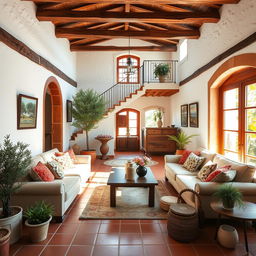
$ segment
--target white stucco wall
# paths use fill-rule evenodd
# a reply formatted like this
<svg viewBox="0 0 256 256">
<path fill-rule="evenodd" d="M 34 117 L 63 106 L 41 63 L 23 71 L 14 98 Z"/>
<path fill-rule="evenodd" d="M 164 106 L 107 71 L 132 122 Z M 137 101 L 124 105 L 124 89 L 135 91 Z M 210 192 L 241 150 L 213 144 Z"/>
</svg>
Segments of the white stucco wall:
<svg viewBox="0 0 256 256">
<path fill-rule="evenodd" d="M 0 112 L 1 118 L 0 125 L 0 144 L 6 134 L 11 134 L 12 141 L 23 141 L 29 144 L 33 155 L 41 153 L 43 149 L 43 93 L 46 80 L 51 76 L 55 76 L 60 85 L 63 99 L 63 143 L 64 149 L 68 149 L 70 136 L 73 130 L 70 124 L 66 122 L 66 100 L 71 99 L 77 88 L 75 88 L 57 76 L 14 51 L 4 44 L 0 42 Z M 63 39 L 57 39 L 54 34 L 54 28 L 52 24 L 45 22 L 39 22 L 35 16 L 35 8 L 33 3 L 16 0 L 0 0 L 0 26 L 18 39 L 26 44 L 36 52 L 51 62 L 72 78 L 76 80 L 76 54 L 70 52 L 68 40 Z M 38 98 L 37 129 L 17 130 L 17 95 L 20 93 Z"/>
</svg>

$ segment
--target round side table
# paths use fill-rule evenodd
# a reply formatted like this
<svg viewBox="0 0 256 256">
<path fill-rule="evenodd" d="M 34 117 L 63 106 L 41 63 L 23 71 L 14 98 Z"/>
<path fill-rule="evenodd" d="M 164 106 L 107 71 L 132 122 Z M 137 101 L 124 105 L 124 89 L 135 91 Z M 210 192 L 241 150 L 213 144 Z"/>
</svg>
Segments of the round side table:
<svg viewBox="0 0 256 256">
<path fill-rule="evenodd" d="M 231 210 L 224 210 L 222 202 L 218 201 L 219 202 L 214 201 L 216 202 L 211 202 L 210 206 L 218 215 L 215 238 L 216 241 L 219 225 L 220 227 L 221 217 L 223 216 L 240 221 L 243 223 L 244 236 L 245 242 L 246 255 L 253 255 L 249 252 L 247 236 L 246 222 L 249 221 L 255 221 L 256 219 L 256 204 L 248 202 L 244 202 L 243 206 L 240 207 L 236 206 Z"/>
</svg>

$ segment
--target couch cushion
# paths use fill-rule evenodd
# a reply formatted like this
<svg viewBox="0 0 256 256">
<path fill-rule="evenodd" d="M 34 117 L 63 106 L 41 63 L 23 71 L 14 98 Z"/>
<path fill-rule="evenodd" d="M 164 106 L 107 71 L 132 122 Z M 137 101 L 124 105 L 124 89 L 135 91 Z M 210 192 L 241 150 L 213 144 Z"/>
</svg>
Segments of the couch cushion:
<svg viewBox="0 0 256 256">
<path fill-rule="evenodd" d="M 46 165 L 40 162 L 38 162 L 38 164 L 31 169 L 30 174 L 31 178 L 35 181 L 41 181 L 50 182 L 54 180 L 54 176 L 53 175 Z"/>
<path fill-rule="evenodd" d="M 231 165 L 231 169 L 235 170 L 237 171 L 236 176 L 234 180 L 236 182 L 251 182 L 253 181 L 254 171 L 256 171 L 252 168 L 248 168 L 250 167 L 246 164 L 241 163 L 233 161 L 221 155 L 217 154 L 214 158 L 213 162 L 217 163 L 218 167 L 224 166 L 227 165 Z"/>
<path fill-rule="evenodd" d="M 216 153 L 210 152 L 206 150 L 205 150 L 201 151 L 201 152 L 200 156 L 205 158 L 204 162 L 202 163 L 201 167 L 203 166 L 210 161 L 214 161 L 213 160 L 216 155 Z"/>
<path fill-rule="evenodd" d="M 66 169 L 64 171 L 64 175 L 67 176 L 79 176 L 81 180 L 82 183 L 86 183 L 88 179 L 90 176 L 90 169 L 88 164 L 76 164 L 75 163 L 74 168 Z"/>
<path fill-rule="evenodd" d="M 166 163 L 165 165 L 165 169 L 169 174 L 169 176 L 171 176 L 173 180 L 176 180 L 176 176 L 179 175 L 190 175 L 194 176 L 198 173 L 194 173 L 190 172 L 183 167 L 182 165 L 175 163 Z"/>
<path fill-rule="evenodd" d="M 59 152 L 60 151 L 56 148 L 51 150 L 50 150 L 39 155 L 44 159 L 44 163 L 45 162 L 51 161 L 53 156 L 55 156 L 55 152 Z"/>
<path fill-rule="evenodd" d="M 196 172 L 201 165 L 203 163 L 204 159 L 203 157 L 200 157 L 196 155 L 192 152 L 187 159 L 183 165 L 183 167 L 185 167 L 188 171 L 192 172 Z"/>
<path fill-rule="evenodd" d="M 62 181 L 63 181 L 64 188 L 65 194 L 65 201 L 69 200 L 70 196 L 74 195 L 73 194 L 73 192 L 71 191 L 75 190 L 76 192 L 76 188 L 79 187 L 80 187 L 80 178 L 77 176 L 68 176 L 64 177 Z"/>
</svg>

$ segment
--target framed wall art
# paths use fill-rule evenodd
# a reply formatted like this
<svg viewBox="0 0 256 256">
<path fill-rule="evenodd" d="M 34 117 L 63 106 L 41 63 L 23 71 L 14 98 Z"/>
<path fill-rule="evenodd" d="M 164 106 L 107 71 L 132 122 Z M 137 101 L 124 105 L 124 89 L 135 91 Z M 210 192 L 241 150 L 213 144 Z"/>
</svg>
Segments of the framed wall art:
<svg viewBox="0 0 256 256">
<path fill-rule="evenodd" d="M 190 127 L 193 127 L 198 128 L 199 126 L 199 107 L 198 102 L 193 103 L 189 104 L 189 119 Z"/>
<path fill-rule="evenodd" d="M 67 122 L 72 122 L 72 101 L 68 100 L 67 101 Z"/>
<path fill-rule="evenodd" d="M 21 94 L 19 94 L 17 100 L 17 129 L 32 129 L 36 128 L 37 122 L 37 114 L 38 102 L 38 98 L 33 97 Z"/>
<path fill-rule="evenodd" d="M 188 127 L 188 104 L 183 104 L 185 105 L 181 105 L 181 127 Z"/>
</svg>

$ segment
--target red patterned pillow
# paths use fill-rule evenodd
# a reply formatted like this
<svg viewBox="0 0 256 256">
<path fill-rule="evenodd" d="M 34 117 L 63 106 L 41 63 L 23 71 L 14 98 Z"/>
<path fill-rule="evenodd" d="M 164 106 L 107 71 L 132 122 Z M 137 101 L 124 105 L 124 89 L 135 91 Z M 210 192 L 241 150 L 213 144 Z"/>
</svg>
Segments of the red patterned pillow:
<svg viewBox="0 0 256 256">
<path fill-rule="evenodd" d="M 63 154 L 68 153 L 70 157 L 73 161 L 76 161 L 77 160 L 74 152 L 73 149 L 69 149 L 68 151 L 64 152 L 55 152 L 55 156 L 59 157 L 65 155 Z"/>
<path fill-rule="evenodd" d="M 206 182 L 210 182 L 214 180 L 216 176 L 223 172 L 227 171 L 231 169 L 231 165 L 227 165 L 222 167 L 221 167 L 214 171 L 209 174 L 205 181 Z"/>
<path fill-rule="evenodd" d="M 184 164 L 187 159 L 192 152 L 196 155 L 199 156 L 200 154 L 200 152 L 199 151 L 195 151 L 185 150 L 183 154 L 182 155 L 182 156 L 179 161 L 178 163 L 180 164 Z"/>
<path fill-rule="evenodd" d="M 43 164 L 43 163 L 39 161 L 37 165 L 31 169 L 30 176 L 31 176 L 33 180 L 38 181 L 42 181 L 49 182 L 54 180 L 54 177 L 52 173 L 47 167 L 47 166 Z"/>
</svg>

